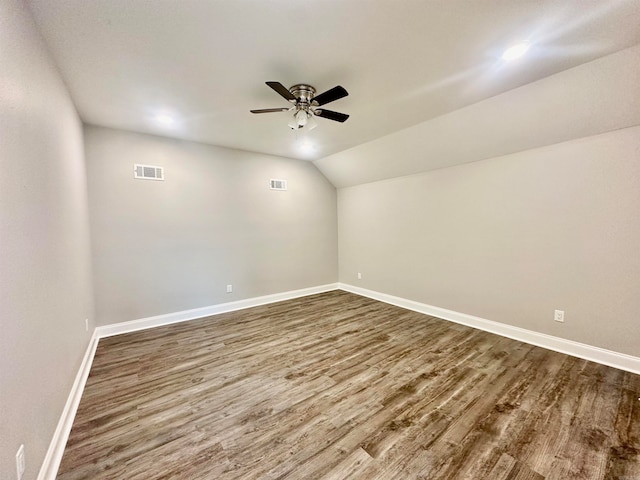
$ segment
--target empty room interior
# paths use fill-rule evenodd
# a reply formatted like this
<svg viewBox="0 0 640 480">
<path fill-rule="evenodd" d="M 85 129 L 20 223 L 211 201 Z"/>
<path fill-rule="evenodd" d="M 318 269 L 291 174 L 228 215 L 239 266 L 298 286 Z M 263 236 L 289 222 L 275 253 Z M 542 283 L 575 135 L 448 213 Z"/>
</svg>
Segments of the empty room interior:
<svg viewBox="0 0 640 480">
<path fill-rule="evenodd" d="M 0 0 L 0 476 L 1 480 L 320 479 L 640 480 L 640 2 L 636 0 L 397 0 L 139 0 Z"/>
</svg>

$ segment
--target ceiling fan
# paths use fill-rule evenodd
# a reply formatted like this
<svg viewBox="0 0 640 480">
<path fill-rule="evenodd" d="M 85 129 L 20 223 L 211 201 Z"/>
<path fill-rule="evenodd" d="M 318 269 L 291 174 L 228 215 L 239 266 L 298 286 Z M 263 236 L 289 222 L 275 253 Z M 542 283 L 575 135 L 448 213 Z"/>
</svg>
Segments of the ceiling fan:
<svg viewBox="0 0 640 480">
<path fill-rule="evenodd" d="M 293 86 L 288 89 L 279 82 L 267 81 L 266 84 L 288 101 L 294 104 L 290 107 L 251 110 L 251 113 L 258 114 L 258 113 L 293 112 L 293 117 L 289 123 L 289 127 L 295 130 L 307 126 L 308 129 L 313 129 L 317 125 L 314 118 L 316 116 L 343 123 L 349 118 L 349 115 L 321 108 L 317 108 L 326 104 L 347 96 L 348 92 L 341 86 L 337 86 L 322 93 L 316 96 L 316 89 L 310 85 L 304 84 L 298 84 Z"/>
</svg>

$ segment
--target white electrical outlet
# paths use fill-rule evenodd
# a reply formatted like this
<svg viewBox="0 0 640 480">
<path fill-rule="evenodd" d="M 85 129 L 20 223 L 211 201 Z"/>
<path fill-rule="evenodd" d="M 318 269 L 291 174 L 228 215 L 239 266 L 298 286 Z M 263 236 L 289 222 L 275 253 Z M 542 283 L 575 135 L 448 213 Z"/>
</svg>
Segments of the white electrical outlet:
<svg viewBox="0 0 640 480">
<path fill-rule="evenodd" d="M 89 329 L 89 322 L 88 318 L 86 319 L 85 320 L 85 329 L 88 333 Z"/>
<path fill-rule="evenodd" d="M 564 322 L 564 311 L 560 310 L 555 310 L 554 313 L 554 320 L 558 322 Z"/>
<path fill-rule="evenodd" d="M 26 466 L 25 462 L 24 445 L 21 445 L 18 450 L 16 454 L 17 480 L 21 480 L 25 471 L 25 466 Z"/>
<path fill-rule="evenodd" d="M 233 289 L 233 287 L 230 283 L 228 286 L 227 284 L 226 291 L 228 293 L 232 293 Z"/>
<path fill-rule="evenodd" d="M 362 279 L 362 275 L 359 271 L 357 274 L 357 277 L 359 280 Z"/>
</svg>

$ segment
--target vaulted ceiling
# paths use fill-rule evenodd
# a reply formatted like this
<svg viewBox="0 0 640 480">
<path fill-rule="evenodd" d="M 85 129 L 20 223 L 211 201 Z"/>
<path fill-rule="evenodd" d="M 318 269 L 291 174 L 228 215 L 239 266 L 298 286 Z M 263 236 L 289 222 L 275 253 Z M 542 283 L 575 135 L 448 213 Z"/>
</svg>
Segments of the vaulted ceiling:
<svg viewBox="0 0 640 480">
<path fill-rule="evenodd" d="M 88 123 L 197 141 L 233 148 L 310 160 L 323 158 L 449 113 L 510 90 L 636 44 L 640 43 L 640 2 L 636 0 L 439 0 L 29 0 L 29 5 L 59 67 L 82 119 Z M 311 131 L 289 131 L 287 113 L 251 115 L 249 109 L 287 106 L 286 102 L 263 83 L 274 80 L 284 84 L 309 83 L 320 92 L 342 84 L 351 95 L 326 107 L 352 115 L 345 124 L 318 118 L 318 127 Z M 526 56 L 512 63 L 500 59 L 507 46 L 527 40 L 531 46 Z M 173 121 L 162 123 L 159 114 L 169 115 Z"/>
</svg>

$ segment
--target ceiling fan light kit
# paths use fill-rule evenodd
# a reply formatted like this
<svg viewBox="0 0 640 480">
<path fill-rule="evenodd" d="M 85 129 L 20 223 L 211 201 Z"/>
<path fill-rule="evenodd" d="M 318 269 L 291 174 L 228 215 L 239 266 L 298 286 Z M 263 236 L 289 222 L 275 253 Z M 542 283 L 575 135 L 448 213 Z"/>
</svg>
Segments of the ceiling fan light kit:
<svg viewBox="0 0 640 480">
<path fill-rule="evenodd" d="M 308 130 L 312 130 L 317 127 L 317 122 L 316 122 L 313 114 L 299 107 L 296 111 L 289 122 L 288 125 L 292 130 L 296 130 L 305 127 L 305 125 Z"/>
<path fill-rule="evenodd" d="M 265 83 L 288 101 L 294 105 L 288 108 L 276 108 L 253 110 L 250 112 L 255 114 L 262 113 L 271 113 L 288 111 L 294 113 L 288 124 L 291 129 L 295 130 L 300 129 L 305 127 L 310 130 L 314 129 L 318 125 L 314 117 L 317 116 L 342 123 L 348 119 L 349 115 L 324 109 L 317 108 L 321 106 L 347 96 L 348 92 L 341 86 L 337 86 L 319 95 L 315 95 L 316 89 L 310 85 L 304 84 L 296 84 L 288 89 L 278 82 L 269 81 Z"/>
</svg>

